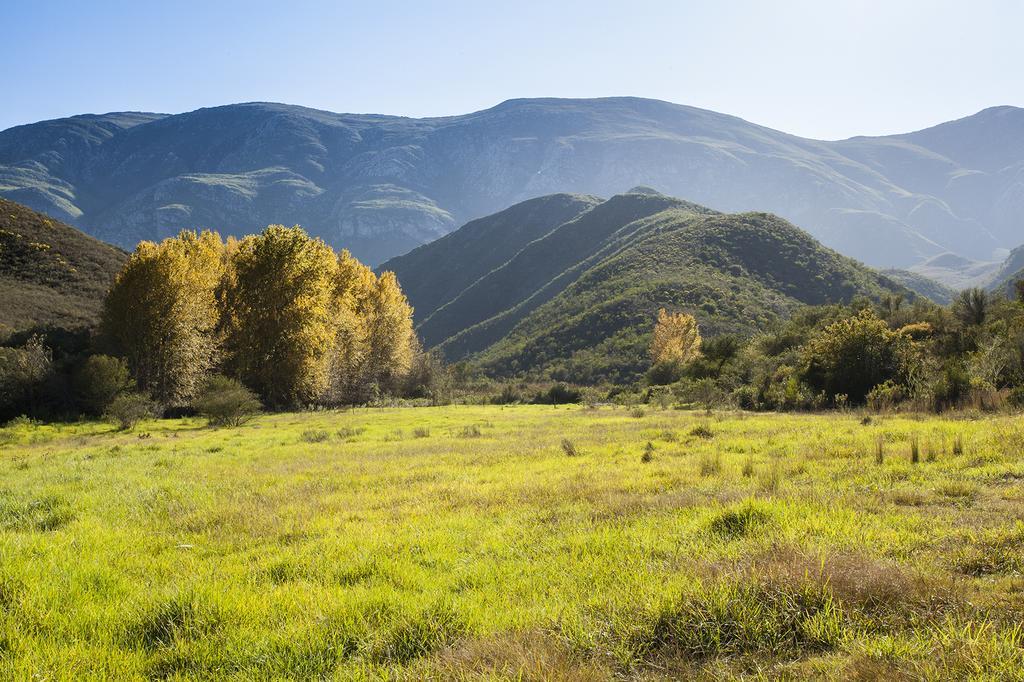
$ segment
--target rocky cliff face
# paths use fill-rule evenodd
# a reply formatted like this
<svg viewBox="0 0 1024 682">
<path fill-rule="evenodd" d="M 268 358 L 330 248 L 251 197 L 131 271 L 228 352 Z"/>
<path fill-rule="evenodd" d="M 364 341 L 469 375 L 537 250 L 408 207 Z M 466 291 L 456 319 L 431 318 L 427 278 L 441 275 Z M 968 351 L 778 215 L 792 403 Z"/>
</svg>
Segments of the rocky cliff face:
<svg viewBox="0 0 1024 682">
<path fill-rule="evenodd" d="M 247 233 L 271 223 L 300 224 L 337 247 L 344 247 L 375 264 L 441 236 L 462 223 L 532 197 L 560 192 L 609 196 L 643 184 L 726 211 L 765 210 L 780 214 L 840 251 L 876 266 L 908 267 L 945 252 L 988 261 L 1019 245 L 1024 211 L 1024 110 L 1002 107 L 910 135 L 823 142 L 796 137 L 713 112 L 651 100 L 610 98 L 594 100 L 515 100 L 469 115 L 431 119 L 338 114 L 278 104 L 229 105 L 172 116 L 132 113 L 76 117 L 0 131 L 0 194 L 51 214 L 111 242 L 130 248 L 140 239 L 158 239 L 187 227 L 212 227 L 226 233 Z"/>
</svg>

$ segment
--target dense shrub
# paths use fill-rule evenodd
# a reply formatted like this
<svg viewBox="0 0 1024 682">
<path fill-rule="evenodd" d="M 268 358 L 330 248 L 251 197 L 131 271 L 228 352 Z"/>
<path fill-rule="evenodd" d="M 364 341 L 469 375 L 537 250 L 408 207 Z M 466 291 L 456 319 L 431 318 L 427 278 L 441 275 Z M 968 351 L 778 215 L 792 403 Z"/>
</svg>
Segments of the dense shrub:
<svg viewBox="0 0 1024 682">
<path fill-rule="evenodd" d="M 105 355 L 92 355 L 84 362 L 75 374 L 74 386 L 77 403 L 86 414 L 97 416 L 103 415 L 117 397 L 132 386 L 132 382 L 127 365 L 123 360 Z"/>
<path fill-rule="evenodd" d="M 0 347 L 0 418 L 7 418 L 25 413 L 36 417 L 46 410 L 47 382 L 51 375 L 53 368 L 52 355 L 39 336 L 32 336 L 20 348 Z"/>
<path fill-rule="evenodd" d="M 236 380 L 218 375 L 210 378 L 198 397 L 193 404 L 198 414 L 208 419 L 211 425 L 222 426 L 237 426 L 243 423 L 259 412 L 261 405 L 255 394 Z"/>
<path fill-rule="evenodd" d="M 681 401 L 685 403 L 695 403 L 707 409 L 725 403 L 727 396 L 725 392 L 711 377 L 691 381 L 681 382 L 676 392 Z"/>
<path fill-rule="evenodd" d="M 648 371 L 646 377 L 649 384 L 656 386 L 668 385 L 679 381 L 683 376 L 686 369 L 681 363 L 669 361 L 653 364 Z"/>
<path fill-rule="evenodd" d="M 906 400 L 908 396 L 904 386 L 897 384 L 890 380 L 888 380 L 871 389 L 866 398 L 868 407 L 879 412 L 893 409 L 902 402 Z"/>
<path fill-rule="evenodd" d="M 802 355 L 802 378 L 816 391 L 823 392 L 829 399 L 840 394 L 846 394 L 850 402 L 863 404 L 871 388 L 888 381 L 901 385 L 908 383 L 916 358 L 916 346 L 909 337 L 897 331 L 891 331 L 886 323 L 868 309 L 856 316 L 833 323 L 820 332 L 805 345 Z"/>
<path fill-rule="evenodd" d="M 965 367 L 957 362 L 947 362 L 940 371 L 926 387 L 923 392 L 924 396 L 930 403 L 929 407 L 934 410 L 939 411 L 955 407 L 965 400 L 971 390 L 971 381 L 970 376 Z"/>
<path fill-rule="evenodd" d="M 746 385 L 735 388 L 732 394 L 732 399 L 735 405 L 740 409 L 753 411 L 761 408 L 761 402 L 759 398 L 759 393 L 756 387 L 751 385 Z"/>
<path fill-rule="evenodd" d="M 154 417 L 158 412 L 157 405 L 145 395 L 137 392 L 124 392 L 115 398 L 109 406 L 105 414 L 105 418 L 116 425 L 122 430 L 129 430 L 135 427 L 141 420 Z"/>
<path fill-rule="evenodd" d="M 451 403 L 454 391 L 454 378 L 439 356 L 433 352 L 419 352 L 413 358 L 405 380 L 405 385 L 403 391 L 405 397 L 412 398 L 428 398 L 433 405 L 442 405 Z"/>
<path fill-rule="evenodd" d="M 552 386 L 546 391 L 537 394 L 532 402 L 535 404 L 572 404 L 579 403 L 582 398 L 582 394 L 580 390 L 570 387 L 565 384 L 560 383 Z"/>
<path fill-rule="evenodd" d="M 500 393 L 491 397 L 490 402 L 497 405 L 507 405 L 522 402 L 522 394 L 510 383 L 504 385 Z"/>
<path fill-rule="evenodd" d="M 984 324 L 988 315 L 990 307 L 990 297 L 984 289 L 974 288 L 962 291 L 953 305 L 953 312 L 964 327 L 980 326 Z"/>
</svg>

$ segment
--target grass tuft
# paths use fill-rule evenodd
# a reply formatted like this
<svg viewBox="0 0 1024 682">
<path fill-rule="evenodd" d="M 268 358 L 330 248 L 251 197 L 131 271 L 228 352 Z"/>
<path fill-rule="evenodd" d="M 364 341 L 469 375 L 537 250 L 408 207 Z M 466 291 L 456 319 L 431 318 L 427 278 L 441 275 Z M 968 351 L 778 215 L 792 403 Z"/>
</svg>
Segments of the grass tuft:
<svg viewBox="0 0 1024 682">
<path fill-rule="evenodd" d="M 654 455 L 655 447 L 652 442 L 648 441 L 645 446 L 643 453 L 641 457 L 641 462 L 648 463 L 652 461 Z"/>
<path fill-rule="evenodd" d="M 483 436 L 482 431 L 479 425 L 474 424 L 472 425 L 466 426 L 461 429 L 458 434 L 458 438 L 479 438 Z"/>
<path fill-rule="evenodd" d="M 700 476 L 705 477 L 716 476 L 721 473 L 722 468 L 721 457 L 721 453 L 717 451 L 715 452 L 702 454 L 699 464 L 700 470 Z"/>
<path fill-rule="evenodd" d="M 952 450 L 952 454 L 955 456 L 962 456 L 965 452 L 963 438 L 962 434 L 957 433 L 954 438 Z"/>
<path fill-rule="evenodd" d="M 326 430 L 318 429 L 304 430 L 300 437 L 303 442 L 310 443 L 322 443 L 327 441 L 330 439 L 330 435 Z"/>
<path fill-rule="evenodd" d="M 466 634 L 470 630 L 463 618 L 448 603 L 439 603 L 417 614 L 403 616 L 391 628 L 386 631 L 378 647 L 372 652 L 372 658 L 378 662 L 399 663 L 407 663 L 417 658 L 451 644 L 458 638 Z"/>
<path fill-rule="evenodd" d="M 59 530 L 73 521 L 75 516 L 64 498 L 58 495 L 48 494 L 37 498 L 23 499 L 0 497 L 0 529 L 22 531 L 39 531 L 43 532 Z"/>
<path fill-rule="evenodd" d="M 210 635 L 221 627 L 222 621 L 219 613 L 208 606 L 202 606 L 196 596 L 191 593 L 181 593 L 154 605 L 140 616 L 128 629 L 128 640 L 148 650 L 171 646 L 178 642 L 201 639 Z"/>
<path fill-rule="evenodd" d="M 713 438 L 715 434 L 708 424 L 699 424 L 691 429 L 689 433 L 691 436 L 703 439 L 709 439 Z"/>
<path fill-rule="evenodd" d="M 759 507 L 748 501 L 737 508 L 724 511 L 713 519 L 709 527 L 712 532 L 718 535 L 730 538 L 736 538 L 745 536 L 767 524 L 771 518 L 771 514 L 764 509 Z"/>
</svg>

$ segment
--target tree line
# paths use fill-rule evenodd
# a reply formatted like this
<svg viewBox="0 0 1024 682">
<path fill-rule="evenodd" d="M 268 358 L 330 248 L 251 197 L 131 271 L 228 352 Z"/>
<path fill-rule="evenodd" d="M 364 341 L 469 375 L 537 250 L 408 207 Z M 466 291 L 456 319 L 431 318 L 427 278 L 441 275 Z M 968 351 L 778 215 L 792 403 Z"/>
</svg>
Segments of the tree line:
<svg viewBox="0 0 1024 682">
<path fill-rule="evenodd" d="M 420 347 L 413 330 L 412 310 L 393 273 L 376 274 L 345 251 L 338 253 L 300 229 L 276 225 L 238 241 L 212 232 L 185 232 L 159 243 L 141 242 L 115 280 L 105 300 L 102 319 L 95 336 L 62 331 L 10 340 L 0 348 L 0 421 L 19 415 L 53 418 L 109 414 L 124 427 L 151 413 L 201 413 L 216 423 L 236 423 L 262 405 L 277 409 L 369 403 L 392 397 L 426 398 L 433 403 L 450 402 L 457 387 L 466 401 L 499 403 L 626 402 L 651 401 L 730 406 L 751 410 L 803 410 L 865 405 L 882 409 L 940 410 L 964 408 L 1024 407 L 1024 283 L 1018 281 L 1016 299 L 970 288 L 951 305 L 941 306 L 919 297 L 858 298 L 848 304 L 801 307 L 785 320 L 749 337 L 722 335 L 703 339 L 695 316 L 661 310 L 650 326 L 648 373 L 634 382 L 600 386 L 552 384 L 549 377 L 525 376 L 510 381 L 479 375 L 466 362 L 449 367 Z"/>
<path fill-rule="evenodd" d="M 684 313 L 660 313 L 653 334 L 646 397 L 705 404 L 730 404 L 744 409 L 767 410 L 819 409 L 863 405 L 877 408 L 934 411 L 961 408 L 993 409 L 1024 407 L 1024 281 L 1016 283 L 1016 299 L 974 288 L 962 291 L 952 305 L 942 307 L 925 299 L 891 295 L 875 302 L 862 297 L 847 305 L 807 306 L 773 328 L 746 338 L 724 335 L 702 343 L 695 318 Z"/>
<path fill-rule="evenodd" d="M 160 410 L 187 411 L 199 402 L 210 403 L 211 377 L 221 394 L 244 387 L 268 407 L 282 408 L 363 403 L 386 396 L 403 395 L 424 396 L 435 390 L 443 369 L 436 359 L 422 351 L 413 330 L 412 310 L 393 273 L 376 274 L 344 250 L 338 253 L 300 228 L 274 225 L 255 235 L 224 240 L 214 231 L 187 231 L 159 243 L 141 242 L 116 278 L 105 299 L 99 330 L 84 361 L 79 352 L 69 385 L 82 412 L 97 414 L 124 393 L 136 395 L 136 404 L 151 400 Z M 0 402 L 15 403 L 25 413 L 45 412 L 38 403 L 46 393 L 45 375 L 55 361 L 42 340 L 34 336 L 0 362 L 9 380 L 0 382 Z"/>
</svg>

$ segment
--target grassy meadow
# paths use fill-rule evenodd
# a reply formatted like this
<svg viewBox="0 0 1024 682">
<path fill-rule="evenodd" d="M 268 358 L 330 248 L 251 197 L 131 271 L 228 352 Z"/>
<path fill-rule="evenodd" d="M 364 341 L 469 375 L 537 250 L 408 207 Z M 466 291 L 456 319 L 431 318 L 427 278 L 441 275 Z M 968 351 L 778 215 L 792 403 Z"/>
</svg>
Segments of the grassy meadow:
<svg viewBox="0 0 1024 682">
<path fill-rule="evenodd" d="M 452 406 L 434 408 L 365 409 L 265 415 L 237 428 L 211 429 L 198 419 L 148 421 L 125 433 L 103 423 L 15 424 L 0 431 L 0 679 L 679 679 L 1024 679 L 1024 419 L 1004 415 L 978 418 L 715 413 L 618 407 Z"/>
</svg>

